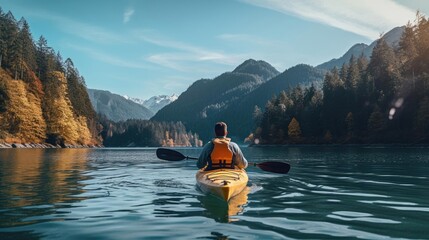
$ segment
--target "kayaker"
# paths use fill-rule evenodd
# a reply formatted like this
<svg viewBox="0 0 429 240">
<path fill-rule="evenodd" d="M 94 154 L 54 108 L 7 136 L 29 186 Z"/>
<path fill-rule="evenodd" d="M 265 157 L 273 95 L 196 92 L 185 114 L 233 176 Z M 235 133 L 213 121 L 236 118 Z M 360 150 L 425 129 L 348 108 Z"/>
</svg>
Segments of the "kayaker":
<svg viewBox="0 0 429 240">
<path fill-rule="evenodd" d="M 202 168 L 207 167 L 204 169 L 209 170 L 223 168 L 234 168 L 245 169 L 248 165 L 247 161 L 243 155 L 241 150 L 237 144 L 231 141 L 231 139 L 226 137 L 228 133 L 226 123 L 222 122 L 217 122 L 215 125 L 215 137 L 209 142 L 205 145 L 201 153 L 197 162 L 197 167 L 201 169 Z"/>
</svg>

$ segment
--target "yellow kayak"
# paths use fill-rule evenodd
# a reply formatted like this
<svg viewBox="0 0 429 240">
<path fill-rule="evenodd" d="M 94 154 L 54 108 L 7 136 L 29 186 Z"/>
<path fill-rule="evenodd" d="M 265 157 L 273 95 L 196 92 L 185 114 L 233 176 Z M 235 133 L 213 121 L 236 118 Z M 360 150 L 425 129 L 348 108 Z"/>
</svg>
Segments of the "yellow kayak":
<svg viewBox="0 0 429 240">
<path fill-rule="evenodd" d="M 248 178 L 246 171 L 241 169 L 218 169 L 209 171 L 199 170 L 196 174 L 197 184 L 201 190 L 205 193 L 210 194 L 217 196 L 226 201 L 228 201 L 235 196 L 244 190 L 247 186 Z"/>
</svg>

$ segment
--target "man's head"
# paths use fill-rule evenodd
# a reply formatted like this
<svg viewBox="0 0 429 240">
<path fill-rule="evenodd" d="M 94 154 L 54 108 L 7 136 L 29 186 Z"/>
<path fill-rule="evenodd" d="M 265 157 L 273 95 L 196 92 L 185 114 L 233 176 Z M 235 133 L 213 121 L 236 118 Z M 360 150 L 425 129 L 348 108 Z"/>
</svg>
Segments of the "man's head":
<svg viewBox="0 0 429 240">
<path fill-rule="evenodd" d="M 217 122 L 215 125 L 215 131 L 216 137 L 223 137 L 227 135 L 228 134 L 227 127 L 226 123 L 222 122 Z"/>
</svg>

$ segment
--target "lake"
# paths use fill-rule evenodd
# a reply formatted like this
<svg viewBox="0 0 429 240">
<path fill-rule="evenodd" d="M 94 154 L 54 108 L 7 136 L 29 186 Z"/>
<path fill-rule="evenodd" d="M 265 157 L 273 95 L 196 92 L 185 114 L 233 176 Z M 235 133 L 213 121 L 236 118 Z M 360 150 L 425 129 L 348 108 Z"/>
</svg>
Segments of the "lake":
<svg viewBox="0 0 429 240">
<path fill-rule="evenodd" d="M 255 167 L 248 167 L 249 188 L 226 204 L 214 197 L 204 195 L 196 188 L 195 175 L 196 171 L 195 160 L 172 162 L 158 160 L 155 155 L 155 148 L 121 149 L 0 149 L 0 239 L 257 239 L 429 239 L 429 147 L 404 147 L 311 146 L 305 147 L 282 147 L 242 148 L 249 162 L 276 161 L 288 161 L 292 167 L 287 176 L 265 172 Z M 187 156 L 198 156 L 200 148 L 177 149 Z"/>
</svg>

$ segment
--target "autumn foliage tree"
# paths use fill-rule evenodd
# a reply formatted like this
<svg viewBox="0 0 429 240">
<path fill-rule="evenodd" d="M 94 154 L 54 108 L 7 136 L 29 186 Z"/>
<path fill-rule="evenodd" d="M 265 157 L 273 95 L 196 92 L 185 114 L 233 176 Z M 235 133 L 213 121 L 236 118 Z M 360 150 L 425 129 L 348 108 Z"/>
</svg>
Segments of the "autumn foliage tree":
<svg viewBox="0 0 429 240">
<path fill-rule="evenodd" d="M 300 141 L 301 135 L 301 129 L 299 123 L 296 119 L 297 118 L 292 118 L 292 119 L 288 126 L 288 136 L 290 140 L 292 143 L 296 143 Z"/>
<path fill-rule="evenodd" d="M 0 130 L 0 142 L 42 143 L 46 141 L 56 144 L 100 144 L 98 133 L 95 113 L 90 103 L 83 78 L 78 73 L 77 69 L 74 69 L 74 74 L 70 79 L 66 78 L 61 55 L 48 46 L 47 41 L 42 35 L 35 44 L 32 37 L 29 25 L 23 17 L 18 22 L 11 12 L 5 13 L 0 8 Z"/>
</svg>

